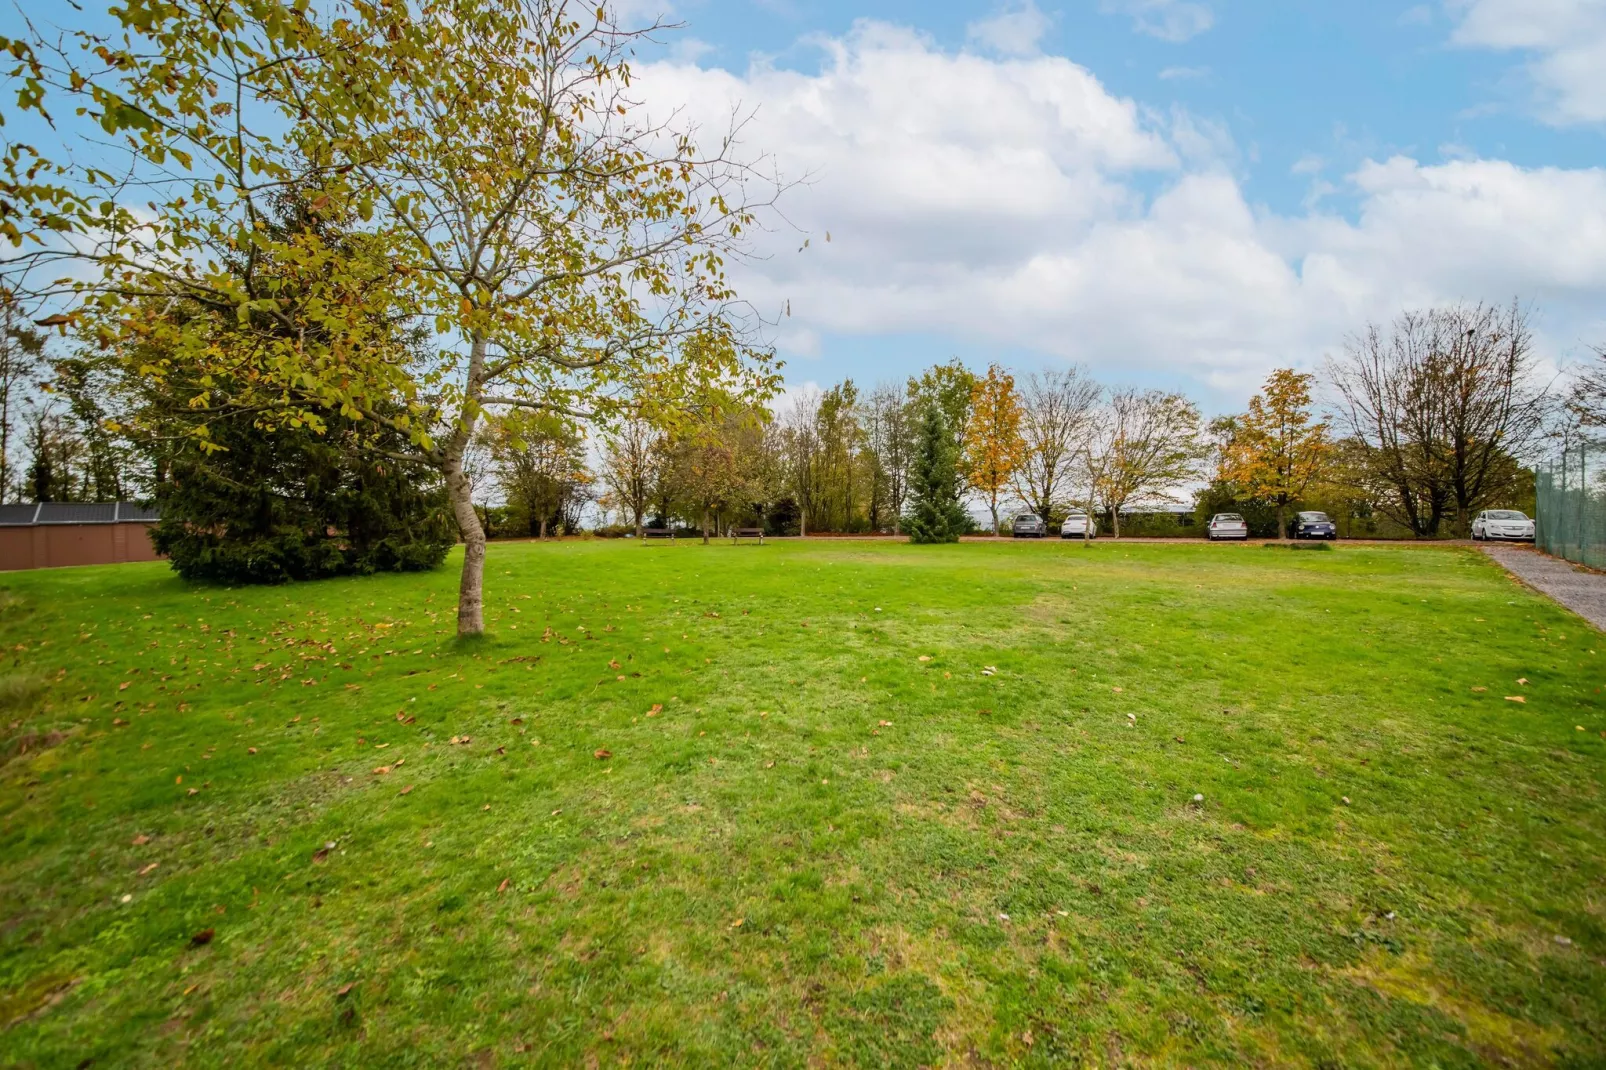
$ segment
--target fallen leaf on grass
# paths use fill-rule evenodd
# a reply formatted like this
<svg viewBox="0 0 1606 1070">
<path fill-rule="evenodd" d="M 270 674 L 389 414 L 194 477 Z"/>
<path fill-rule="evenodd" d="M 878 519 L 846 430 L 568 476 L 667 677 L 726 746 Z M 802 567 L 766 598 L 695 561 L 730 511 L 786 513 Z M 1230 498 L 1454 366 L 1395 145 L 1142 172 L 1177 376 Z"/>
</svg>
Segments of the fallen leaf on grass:
<svg viewBox="0 0 1606 1070">
<path fill-rule="evenodd" d="M 358 982 L 349 982 L 338 989 L 336 993 L 337 998 L 345 998 Z"/>
<path fill-rule="evenodd" d="M 1116 686 L 1117 687 L 1112 687 L 1112 691 L 1116 693 L 1123 693 L 1123 688 Z"/>
<path fill-rule="evenodd" d="M 1525 704 L 1526 700 L 1525 696 L 1505 696 L 1505 700 L 1511 702 L 1521 703 Z"/>
<path fill-rule="evenodd" d="M 398 794 L 403 796 L 409 794 L 413 789 L 414 785 L 409 784 L 400 790 Z"/>
<path fill-rule="evenodd" d="M 124 681 L 118 684 L 118 690 L 121 691 L 127 690 L 131 685 L 132 681 Z"/>
<path fill-rule="evenodd" d="M 510 719 L 508 723 L 515 726 L 523 724 L 523 719 L 520 717 L 515 717 Z"/>
<path fill-rule="evenodd" d="M 920 655 L 917 659 L 921 662 L 929 662 L 932 660 L 931 656 L 925 655 Z"/>
<path fill-rule="evenodd" d="M 645 716 L 652 717 L 657 715 L 662 711 L 663 707 L 662 704 L 655 703 Z"/>
<path fill-rule="evenodd" d="M 251 746 L 248 750 L 248 754 L 254 755 L 258 753 L 257 748 Z"/>
<path fill-rule="evenodd" d="M 1488 691 L 1487 687 L 1481 686 L 1475 686 L 1470 689 L 1474 692 L 1482 693 Z"/>
<path fill-rule="evenodd" d="M 131 841 L 132 845 L 141 846 L 150 842 L 150 837 L 145 834 L 138 834 Z"/>
<path fill-rule="evenodd" d="M 190 942 L 192 946 L 201 946 L 211 942 L 215 934 L 213 929 L 209 928 L 200 931 L 192 935 Z"/>
<path fill-rule="evenodd" d="M 500 884 L 497 889 L 498 894 L 506 892 L 511 884 L 511 878 L 505 878 Z"/>
<path fill-rule="evenodd" d="M 612 757 L 612 752 L 606 749 L 598 748 L 594 753 L 594 757 L 600 760 L 605 760 Z"/>
<path fill-rule="evenodd" d="M 739 928 L 743 926 L 745 919 L 743 918 L 738 918 L 732 923 L 731 928 Z"/>
<path fill-rule="evenodd" d="M 1519 678 L 1516 682 L 1520 685 L 1527 685 L 1529 681 L 1525 678 Z"/>
<path fill-rule="evenodd" d="M 616 659 L 610 659 L 606 666 L 610 669 L 616 671 L 622 667 L 621 666 Z"/>
<path fill-rule="evenodd" d="M 323 863 L 327 858 L 330 852 L 337 845 L 332 841 L 327 843 L 322 847 L 315 851 L 312 857 L 313 863 Z"/>
<path fill-rule="evenodd" d="M 392 766 L 386 765 L 374 768 L 373 773 L 377 775 L 386 775 L 392 771 Z"/>
<path fill-rule="evenodd" d="M 139 876 L 146 876 L 160 866 L 158 862 L 152 862 L 141 869 Z"/>
<path fill-rule="evenodd" d="M 889 727 L 893 726 L 893 722 L 886 720 L 879 720 L 879 727 Z"/>
</svg>

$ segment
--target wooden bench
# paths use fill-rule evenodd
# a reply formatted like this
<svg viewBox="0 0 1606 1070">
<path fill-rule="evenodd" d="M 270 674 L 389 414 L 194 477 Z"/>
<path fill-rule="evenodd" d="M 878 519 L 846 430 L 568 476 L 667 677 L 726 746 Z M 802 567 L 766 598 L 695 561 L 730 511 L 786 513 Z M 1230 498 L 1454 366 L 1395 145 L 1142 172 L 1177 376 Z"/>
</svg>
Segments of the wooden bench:
<svg viewBox="0 0 1606 1070">
<path fill-rule="evenodd" d="M 675 542 L 675 536 L 673 530 L 668 528 L 662 529 L 645 528 L 643 531 L 643 544 L 656 539 L 666 539 L 671 542 Z"/>
<path fill-rule="evenodd" d="M 762 528 L 752 527 L 748 528 L 732 528 L 731 535 L 733 544 L 744 538 L 755 539 L 762 545 L 764 541 L 764 532 Z"/>
</svg>

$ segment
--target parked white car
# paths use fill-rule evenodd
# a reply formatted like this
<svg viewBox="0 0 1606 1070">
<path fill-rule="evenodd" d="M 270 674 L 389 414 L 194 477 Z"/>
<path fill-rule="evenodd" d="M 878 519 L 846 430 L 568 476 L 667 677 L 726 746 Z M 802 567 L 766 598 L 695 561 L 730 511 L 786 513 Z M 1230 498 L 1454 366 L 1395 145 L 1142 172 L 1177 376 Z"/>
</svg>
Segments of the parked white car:
<svg viewBox="0 0 1606 1070">
<path fill-rule="evenodd" d="M 1249 536 L 1248 524 L 1240 514 L 1230 513 L 1221 513 L 1213 516 L 1207 527 L 1207 539 L 1212 542 L 1221 539 L 1247 540 Z"/>
<path fill-rule="evenodd" d="M 1064 539 L 1077 538 L 1097 538 L 1099 533 L 1096 520 L 1090 520 L 1085 511 L 1079 510 L 1074 510 L 1068 513 L 1062 525 L 1060 538 Z"/>
<path fill-rule="evenodd" d="M 1493 540 L 1532 541 L 1536 538 L 1534 522 L 1523 513 L 1515 510 L 1484 510 L 1474 518 L 1471 529 L 1472 539 L 1479 541 Z"/>
</svg>

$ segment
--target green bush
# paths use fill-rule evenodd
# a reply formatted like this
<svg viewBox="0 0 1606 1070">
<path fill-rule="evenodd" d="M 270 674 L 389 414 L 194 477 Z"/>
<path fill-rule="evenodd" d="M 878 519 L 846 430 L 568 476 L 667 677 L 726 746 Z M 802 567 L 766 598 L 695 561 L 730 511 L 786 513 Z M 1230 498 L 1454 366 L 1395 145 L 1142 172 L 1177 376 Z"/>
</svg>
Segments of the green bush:
<svg viewBox="0 0 1606 1070">
<path fill-rule="evenodd" d="M 360 573 L 427 570 L 439 566 L 456 539 L 443 487 L 424 470 L 401 465 L 359 447 L 357 426 L 352 421 L 332 420 L 322 436 L 304 428 L 263 432 L 243 417 L 214 424 L 211 438 L 224 449 L 214 452 L 188 451 L 175 458 L 170 478 L 159 485 L 156 498 L 163 517 L 150 531 L 154 546 L 185 579 L 244 584 L 268 584 Z"/>
</svg>

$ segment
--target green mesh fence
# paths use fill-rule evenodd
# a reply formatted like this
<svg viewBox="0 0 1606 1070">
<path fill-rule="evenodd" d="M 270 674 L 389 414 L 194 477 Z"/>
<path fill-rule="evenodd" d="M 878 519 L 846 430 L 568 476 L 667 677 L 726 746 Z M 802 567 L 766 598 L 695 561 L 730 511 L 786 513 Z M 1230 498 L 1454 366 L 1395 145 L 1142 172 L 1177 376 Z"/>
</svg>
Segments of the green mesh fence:
<svg viewBox="0 0 1606 1070">
<path fill-rule="evenodd" d="M 1548 553 L 1595 568 L 1606 568 L 1606 443 L 1584 443 L 1570 448 L 1551 461 L 1540 466 L 1536 474 L 1536 545 Z"/>
</svg>

